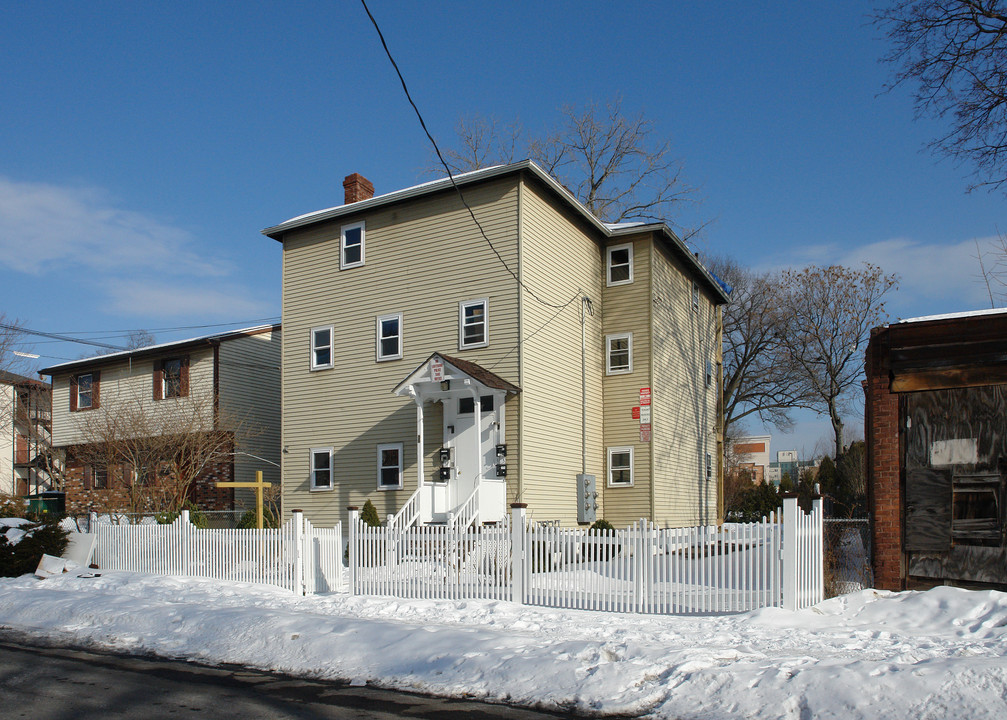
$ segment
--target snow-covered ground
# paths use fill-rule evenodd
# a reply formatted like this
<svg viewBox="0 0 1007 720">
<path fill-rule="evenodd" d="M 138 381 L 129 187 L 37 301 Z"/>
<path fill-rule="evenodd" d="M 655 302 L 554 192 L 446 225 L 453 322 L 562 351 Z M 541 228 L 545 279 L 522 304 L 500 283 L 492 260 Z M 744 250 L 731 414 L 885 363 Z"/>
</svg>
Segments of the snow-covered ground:
<svg viewBox="0 0 1007 720">
<path fill-rule="evenodd" d="M 0 626 L 71 644 L 197 660 L 204 663 L 233 663 L 319 678 L 343 679 L 382 687 L 585 712 L 644 714 L 662 718 L 844 718 L 1007 718 L 1007 593 L 939 588 L 927 592 L 887 593 L 868 590 L 838 598 L 801 612 L 768 609 L 732 616 L 677 617 L 630 615 L 534 608 L 498 601 L 413 601 L 340 595 L 298 597 L 268 586 L 97 570 L 101 577 L 78 577 L 80 571 L 42 580 L 29 576 L 0 580 Z"/>
</svg>

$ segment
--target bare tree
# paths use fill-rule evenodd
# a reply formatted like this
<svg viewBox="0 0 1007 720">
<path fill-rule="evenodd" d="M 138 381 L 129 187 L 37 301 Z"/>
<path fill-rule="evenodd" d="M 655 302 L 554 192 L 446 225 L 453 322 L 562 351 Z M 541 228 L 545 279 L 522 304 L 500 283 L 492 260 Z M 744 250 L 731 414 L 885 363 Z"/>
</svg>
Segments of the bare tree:
<svg viewBox="0 0 1007 720">
<path fill-rule="evenodd" d="M 111 499 L 123 506 L 108 508 L 133 513 L 177 513 L 190 497 L 194 484 L 211 463 L 229 459 L 234 451 L 237 435 L 242 432 L 240 423 L 234 420 L 223 422 L 213 404 L 212 396 L 187 398 L 186 402 L 160 403 L 156 405 L 140 397 L 129 397 L 102 404 L 101 409 L 85 414 L 78 424 L 78 443 L 71 452 L 76 462 L 102 471 Z"/>
<path fill-rule="evenodd" d="M 812 397 L 811 407 L 829 415 L 835 437 L 836 457 L 840 458 L 844 450 L 842 414 L 848 410 L 864 366 L 863 351 L 872 328 L 881 323 L 886 316 L 883 297 L 898 284 L 895 274 L 886 275 L 880 267 L 865 263 L 860 270 L 839 266 L 821 267 L 811 266 L 799 271 L 786 271 L 783 276 L 788 318 L 786 337 L 787 361 L 800 371 Z"/>
<path fill-rule="evenodd" d="M 742 267 L 728 257 L 706 258 L 706 266 L 731 289 L 731 301 L 723 311 L 723 399 L 725 436 L 729 438 L 732 425 L 751 415 L 784 430 L 792 426 L 790 409 L 810 406 L 814 399 L 803 373 L 791 360 L 786 341 L 788 315 L 785 305 L 786 293 L 777 274 L 756 273 Z"/>
<path fill-rule="evenodd" d="M 145 329 L 139 329 L 131 331 L 127 336 L 125 349 L 130 350 L 138 349 L 154 345 L 156 342 L 155 336 Z"/>
<path fill-rule="evenodd" d="M 654 123 L 641 113 L 630 117 L 622 111 L 620 100 L 613 100 L 602 106 L 592 102 L 581 108 L 567 105 L 561 109 L 562 119 L 557 127 L 540 136 L 527 137 L 518 123 L 502 124 L 494 118 L 487 119 L 477 115 L 460 121 L 457 127 L 459 149 L 449 149 L 443 154 L 452 172 L 465 172 L 526 157 L 533 159 L 565 186 L 599 219 L 614 223 L 629 219 L 667 221 L 680 203 L 693 200 L 695 191 L 682 180 L 682 162 L 671 154 L 670 142 L 656 140 Z"/>
<path fill-rule="evenodd" d="M 1000 189 L 1007 180 L 1004 162 L 1007 157 L 1007 6 L 998 0 L 903 0 L 878 11 L 875 19 L 885 30 L 894 48 L 883 58 L 897 67 L 894 87 L 908 82 L 916 84 L 915 99 L 918 115 L 929 115 L 950 121 L 950 129 L 930 143 L 934 150 L 974 164 L 976 180 L 969 189 L 984 186 Z"/>
</svg>

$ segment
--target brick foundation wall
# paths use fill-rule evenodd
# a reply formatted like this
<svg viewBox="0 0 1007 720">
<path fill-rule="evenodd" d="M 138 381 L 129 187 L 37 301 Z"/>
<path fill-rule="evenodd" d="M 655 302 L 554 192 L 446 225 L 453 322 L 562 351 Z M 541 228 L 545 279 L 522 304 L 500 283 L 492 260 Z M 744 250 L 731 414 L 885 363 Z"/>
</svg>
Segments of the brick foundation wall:
<svg viewBox="0 0 1007 720">
<path fill-rule="evenodd" d="M 84 487 L 84 465 L 68 459 L 64 477 L 63 487 L 66 494 L 66 512 L 70 515 L 85 515 L 92 511 L 102 513 L 112 510 L 125 511 L 129 505 L 128 495 L 118 478 L 110 478 L 110 488 L 98 489 Z M 234 508 L 234 488 L 217 488 L 214 483 L 219 481 L 228 482 L 234 479 L 233 462 L 229 460 L 209 464 L 193 483 L 190 494 L 195 505 L 202 510 L 230 510 Z"/>
<path fill-rule="evenodd" d="M 902 549 L 902 531 L 903 527 L 899 430 L 899 396 L 891 391 L 888 364 L 890 348 L 887 328 L 876 328 L 867 349 L 865 391 L 865 435 L 867 447 L 867 469 L 868 505 L 871 516 L 871 529 L 873 552 L 873 567 L 875 587 L 888 590 L 905 590 L 905 567 Z"/>
</svg>

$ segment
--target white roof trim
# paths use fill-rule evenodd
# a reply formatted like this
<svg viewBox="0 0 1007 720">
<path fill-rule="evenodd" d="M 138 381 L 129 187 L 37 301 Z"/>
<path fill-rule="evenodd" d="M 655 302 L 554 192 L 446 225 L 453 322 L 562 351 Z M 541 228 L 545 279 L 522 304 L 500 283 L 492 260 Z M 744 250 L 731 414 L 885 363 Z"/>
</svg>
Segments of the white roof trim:
<svg viewBox="0 0 1007 720">
<path fill-rule="evenodd" d="M 898 324 L 903 324 L 943 320 L 959 319 L 991 315 L 997 315 L 1007 313 L 1007 308 L 995 308 L 973 311 L 965 311 L 953 313 L 941 314 L 904 319 L 899 319 Z"/>
</svg>

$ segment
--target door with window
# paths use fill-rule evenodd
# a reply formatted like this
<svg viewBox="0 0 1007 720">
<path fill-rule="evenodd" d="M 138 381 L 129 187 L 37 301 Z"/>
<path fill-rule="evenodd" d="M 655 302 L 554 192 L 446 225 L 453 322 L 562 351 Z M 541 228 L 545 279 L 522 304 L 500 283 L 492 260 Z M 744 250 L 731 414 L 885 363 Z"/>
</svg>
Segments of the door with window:
<svg viewBox="0 0 1007 720">
<path fill-rule="evenodd" d="M 465 396 L 453 398 L 447 402 L 444 415 L 445 429 L 445 443 L 452 447 L 453 476 L 449 486 L 449 501 L 455 510 L 466 501 L 475 488 L 480 471 L 484 482 L 489 481 L 497 482 L 496 471 L 496 448 L 498 432 L 498 415 L 500 411 L 493 395 L 482 395 L 480 399 L 481 411 L 480 426 L 477 436 L 474 396 Z"/>
</svg>

